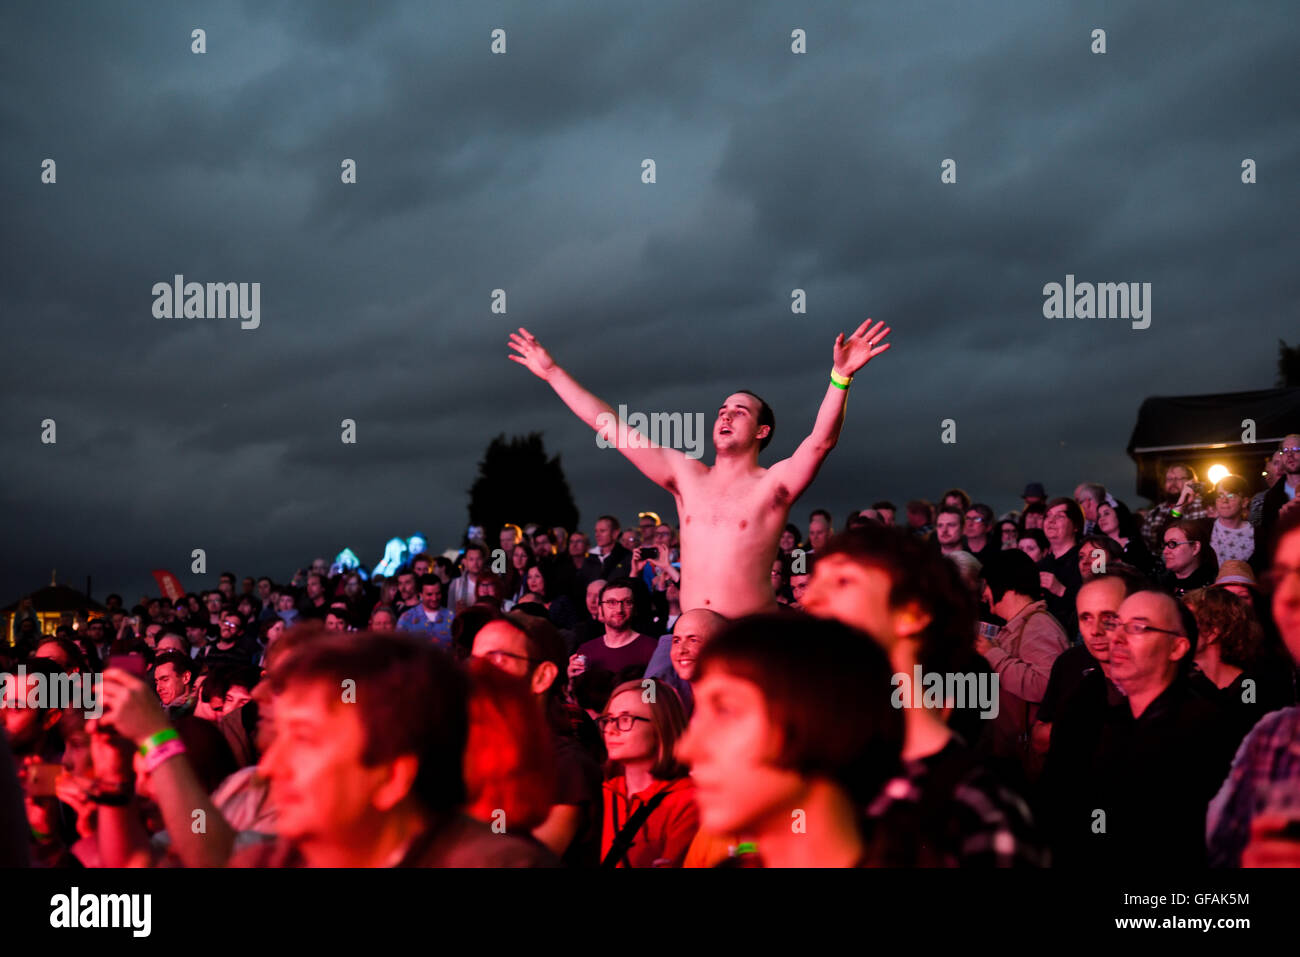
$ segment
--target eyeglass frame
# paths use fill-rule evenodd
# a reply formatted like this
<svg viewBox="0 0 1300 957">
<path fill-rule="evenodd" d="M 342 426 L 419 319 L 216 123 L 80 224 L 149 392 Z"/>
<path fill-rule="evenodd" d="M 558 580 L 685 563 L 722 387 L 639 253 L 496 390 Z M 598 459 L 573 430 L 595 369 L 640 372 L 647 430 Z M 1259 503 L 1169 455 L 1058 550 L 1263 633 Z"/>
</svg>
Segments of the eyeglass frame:
<svg viewBox="0 0 1300 957">
<path fill-rule="evenodd" d="M 596 719 L 596 723 L 603 735 L 610 722 L 614 723 L 620 733 L 630 733 L 634 726 L 636 721 L 650 722 L 652 719 L 626 713 L 616 715 L 603 715 Z M 622 727 L 625 718 L 627 727 Z"/>
</svg>

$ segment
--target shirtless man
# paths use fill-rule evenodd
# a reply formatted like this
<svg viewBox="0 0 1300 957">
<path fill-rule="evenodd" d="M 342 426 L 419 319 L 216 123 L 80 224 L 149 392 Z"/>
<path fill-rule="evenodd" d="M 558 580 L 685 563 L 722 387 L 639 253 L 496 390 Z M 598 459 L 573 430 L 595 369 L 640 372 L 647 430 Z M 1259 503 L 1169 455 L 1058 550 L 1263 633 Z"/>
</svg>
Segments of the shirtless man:
<svg viewBox="0 0 1300 957">
<path fill-rule="evenodd" d="M 881 321 L 869 329 L 870 318 L 847 338 L 841 332 L 834 344 L 832 377 L 812 431 L 789 458 L 764 469 L 757 464 L 758 455 L 771 439 L 775 420 L 765 402 L 749 392 L 734 392 L 722 402 L 712 431 L 716 457 L 712 468 L 680 451 L 653 445 L 646 436 L 630 439 L 621 453 L 646 476 L 675 497 L 680 523 L 682 609 L 706 608 L 730 618 L 775 609 L 770 571 L 791 506 L 811 483 L 839 437 L 845 414 L 848 380 L 872 359 L 891 348 L 882 342 L 891 330 Z M 510 335 L 511 358 L 545 380 L 579 418 L 599 433 L 602 422 L 617 421 L 613 408 L 578 384 L 524 328 Z"/>
</svg>

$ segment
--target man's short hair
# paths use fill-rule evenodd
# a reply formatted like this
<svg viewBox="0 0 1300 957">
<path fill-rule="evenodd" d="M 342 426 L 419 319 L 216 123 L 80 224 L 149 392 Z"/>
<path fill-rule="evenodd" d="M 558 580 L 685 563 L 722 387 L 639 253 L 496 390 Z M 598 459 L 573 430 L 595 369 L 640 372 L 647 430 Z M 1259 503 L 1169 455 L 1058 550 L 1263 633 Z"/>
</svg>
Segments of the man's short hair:
<svg viewBox="0 0 1300 957">
<path fill-rule="evenodd" d="M 355 680 L 356 705 L 365 737 L 361 759 L 366 766 L 374 766 L 408 754 L 416 755 L 419 765 L 412 793 L 428 812 L 451 813 L 466 801 L 463 765 L 468 730 L 466 678 L 456 664 L 435 644 L 402 632 L 324 633 L 278 658 L 268 677 L 277 695 L 294 686 L 320 682 L 334 694 L 344 680 Z"/>
<path fill-rule="evenodd" d="M 195 663 L 189 656 L 177 651 L 169 651 L 157 656 L 154 660 L 153 665 L 154 672 L 159 667 L 165 664 L 172 664 L 177 674 L 183 674 L 193 675 L 195 668 Z"/>
<path fill-rule="evenodd" d="M 443 581 L 436 575 L 431 573 L 427 573 L 419 577 L 417 582 L 418 588 L 422 591 L 426 586 L 435 585 L 441 590 L 443 587 Z"/>
<path fill-rule="evenodd" d="M 828 526 L 833 526 L 833 525 L 830 513 L 824 509 L 815 509 L 810 515 L 809 520 L 810 524 L 814 519 L 821 518 L 825 521 Z"/>
<path fill-rule="evenodd" d="M 598 517 L 597 522 L 606 521 L 610 523 L 613 529 L 618 530 L 621 528 L 621 524 L 618 518 L 612 515 L 606 514 Z"/>
<path fill-rule="evenodd" d="M 760 407 L 757 418 L 757 426 L 760 428 L 765 425 L 769 427 L 768 435 L 760 440 L 759 450 L 763 452 L 770 443 L 774 435 L 775 429 L 774 413 L 769 404 L 754 392 L 747 389 L 739 389 L 737 393 L 750 395 L 760 403 Z"/>
<path fill-rule="evenodd" d="M 638 596 L 637 581 L 630 577 L 624 577 L 616 578 L 605 583 L 600 592 L 601 601 L 609 591 L 616 589 L 627 589 L 632 591 L 634 599 Z"/>
<path fill-rule="evenodd" d="M 846 791 L 855 805 L 866 806 L 899 766 L 903 735 L 903 711 L 891 706 L 893 670 L 882 647 L 868 636 L 836 620 L 784 615 L 758 615 L 735 621 L 711 640 L 699 654 L 698 673 L 702 677 L 718 670 L 749 681 L 760 690 L 771 725 L 780 730 L 780 752 L 774 763 L 806 777 L 828 778 Z"/>
<path fill-rule="evenodd" d="M 1104 501 L 1107 493 L 1105 487 L 1099 483 L 1089 482 L 1085 482 L 1079 484 L 1078 489 L 1086 492 L 1093 501 L 1100 504 Z"/>
<path fill-rule="evenodd" d="M 982 503 L 973 503 L 967 511 L 975 511 L 984 519 L 983 523 L 988 534 L 992 535 L 995 524 L 995 516 L 992 508 L 986 504 Z"/>
<path fill-rule="evenodd" d="M 956 515 L 959 521 L 959 525 L 964 522 L 966 509 L 960 508 L 953 505 L 941 505 L 935 512 L 934 516 L 937 521 L 938 516 L 945 514 L 951 514 Z"/>
<path fill-rule="evenodd" d="M 924 514 L 928 523 L 933 520 L 934 513 L 932 504 L 926 500 L 923 499 L 909 500 L 906 506 L 907 514 Z"/>
<path fill-rule="evenodd" d="M 990 555 L 983 568 L 983 577 L 991 592 L 994 603 L 1000 602 L 1009 591 L 1036 600 L 1040 594 L 1040 577 L 1038 568 L 1029 556 L 1018 550 L 1002 550 Z"/>
<path fill-rule="evenodd" d="M 1169 465 L 1166 470 L 1166 476 L 1170 470 L 1177 468 L 1184 469 L 1188 474 L 1188 481 L 1197 481 L 1197 472 L 1193 466 L 1184 462 L 1176 462 Z"/>
<path fill-rule="evenodd" d="M 888 510 L 897 512 L 897 508 L 893 502 L 886 500 L 874 502 L 870 507 L 875 510 Z"/>
<path fill-rule="evenodd" d="M 488 549 L 484 545 L 477 541 L 471 541 L 466 547 L 464 552 L 467 556 L 472 551 L 478 552 L 486 562 L 489 556 Z"/>
</svg>

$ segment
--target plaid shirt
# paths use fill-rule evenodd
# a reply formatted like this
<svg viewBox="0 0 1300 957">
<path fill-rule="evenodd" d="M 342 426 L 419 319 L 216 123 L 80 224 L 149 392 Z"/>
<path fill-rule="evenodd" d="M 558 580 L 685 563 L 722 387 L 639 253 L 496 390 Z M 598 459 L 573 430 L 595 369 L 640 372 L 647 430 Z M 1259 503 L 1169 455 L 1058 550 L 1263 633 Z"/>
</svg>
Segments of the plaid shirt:
<svg viewBox="0 0 1300 957">
<path fill-rule="evenodd" d="M 887 843 L 895 843 L 886 854 L 885 867 L 1046 867 L 1048 854 L 1037 833 L 1027 804 L 977 761 L 966 746 L 954 737 L 940 752 L 921 759 L 904 761 L 902 774 L 888 782 L 866 811 L 871 828 Z M 941 780 L 956 770 L 961 773 L 946 786 L 948 794 L 934 794 L 934 788 L 946 789 Z"/>
<path fill-rule="evenodd" d="M 1162 502 L 1148 511 L 1142 530 L 1143 537 L 1151 553 L 1159 562 L 1163 557 L 1163 530 L 1168 523 L 1175 520 L 1172 515 L 1173 504 Z M 1202 498 L 1198 493 L 1190 502 L 1179 510 L 1181 519 L 1203 519 L 1209 515 Z"/>
<path fill-rule="evenodd" d="M 1267 715 L 1261 719 L 1239 747 L 1226 781 L 1208 807 L 1206 828 L 1209 865 L 1217 867 L 1240 867 L 1242 852 L 1249 840 L 1253 817 L 1267 806 L 1271 791 L 1282 789 L 1300 790 L 1300 707 L 1290 707 Z"/>
</svg>

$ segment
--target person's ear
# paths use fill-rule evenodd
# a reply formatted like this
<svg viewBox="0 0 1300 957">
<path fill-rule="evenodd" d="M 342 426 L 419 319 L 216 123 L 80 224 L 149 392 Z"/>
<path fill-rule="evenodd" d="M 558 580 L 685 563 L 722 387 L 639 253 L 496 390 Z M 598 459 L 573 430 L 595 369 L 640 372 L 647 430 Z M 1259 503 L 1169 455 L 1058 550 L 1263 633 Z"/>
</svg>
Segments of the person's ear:
<svg viewBox="0 0 1300 957">
<path fill-rule="evenodd" d="M 1180 635 L 1175 637 L 1171 647 L 1170 656 L 1170 661 L 1178 661 L 1187 655 L 1191 648 L 1190 640 L 1185 636 Z"/>
<path fill-rule="evenodd" d="M 531 680 L 531 687 L 534 694 L 541 694 L 551 687 L 559 674 L 559 670 L 553 662 L 544 661 L 535 668 Z"/>
<path fill-rule="evenodd" d="M 771 434 L 772 428 L 767 425 L 763 425 L 756 431 L 756 439 L 760 440 L 764 439 Z"/>
<path fill-rule="evenodd" d="M 913 601 L 909 603 L 901 609 L 894 612 L 893 616 L 895 632 L 901 638 L 910 639 L 915 638 L 932 622 L 932 616 L 923 610 L 917 602 Z"/>
<path fill-rule="evenodd" d="M 413 754 L 404 754 L 393 759 L 388 765 L 388 773 L 386 778 L 372 796 L 372 803 L 377 810 L 386 812 L 401 803 L 413 790 L 419 767 L 419 758 Z"/>
</svg>

